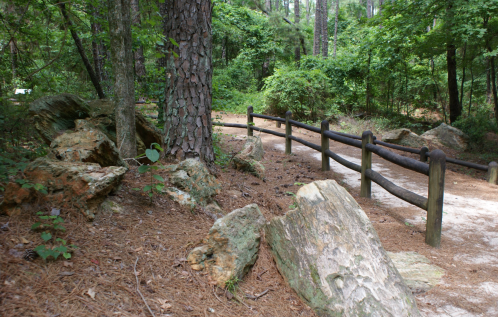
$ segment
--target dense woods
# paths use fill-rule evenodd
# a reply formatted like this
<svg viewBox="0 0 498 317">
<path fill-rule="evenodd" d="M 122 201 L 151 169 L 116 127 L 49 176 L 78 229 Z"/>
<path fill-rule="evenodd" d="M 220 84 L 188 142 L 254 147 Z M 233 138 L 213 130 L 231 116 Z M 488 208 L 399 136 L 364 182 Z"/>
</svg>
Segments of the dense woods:
<svg viewBox="0 0 498 317">
<path fill-rule="evenodd" d="M 250 104 L 259 112 L 282 115 L 288 110 L 293 111 L 295 118 L 314 121 L 346 115 L 372 116 L 389 122 L 390 127 L 407 126 L 417 130 L 426 122 L 446 122 L 462 129 L 476 140 L 482 139 L 487 131 L 496 130 L 496 114 L 498 110 L 497 80 L 498 24 L 498 0 L 421 0 L 342 0 L 292 1 L 288 0 L 228 1 L 202 1 L 198 4 L 179 1 L 152 0 L 132 1 L 123 8 L 130 16 L 119 12 L 122 1 L 75 0 L 68 2 L 50 2 L 38 0 L 0 1 L 0 92 L 2 136 L 1 151 L 34 139 L 27 127 L 26 107 L 12 107 L 12 102 L 28 103 L 40 96 L 73 93 L 87 99 L 112 98 L 121 101 L 126 92 L 130 109 L 131 98 L 158 101 L 159 127 L 167 126 L 166 139 L 173 144 L 166 151 L 179 157 L 202 156 L 212 162 L 213 154 L 192 140 L 198 136 L 210 144 L 211 123 L 208 119 L 211 109 L 243 113 Z M 189 101 L 200 110 L 178 120 L 182 107 L 188 107 Z M 175 80 L 178 73 L 189 78 L 189 84 Z M 203 78 L 190 78 L 188 74 L 198 70 Z M 16 89 L 30 89 L 30 94 L 15 94 Z M 190 139 L 184 146 L 181 139 L 186 133 Z M 124 20 L 127 31 L 116 26 Z M 182 29 L 191 28 L 188 35 Z"/>
</svg>

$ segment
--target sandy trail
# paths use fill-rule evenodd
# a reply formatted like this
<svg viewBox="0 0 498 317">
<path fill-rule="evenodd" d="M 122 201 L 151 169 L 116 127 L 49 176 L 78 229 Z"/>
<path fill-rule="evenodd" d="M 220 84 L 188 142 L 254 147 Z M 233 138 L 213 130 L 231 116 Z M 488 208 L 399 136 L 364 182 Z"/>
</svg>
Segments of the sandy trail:
<svg viewBox="0 0 498 317">
<path fill-rule="evenodd" d="M 418 247 L 412 250 L 425 255 L 437 265 L 445 268 L 447 272 L 441 284 L 427 293 L 417 296 L 419 307 L 425 316 L 498 316 L 498 196 L 498 186 L 447 170 L 446 175 L 443 215 L 442 247 L 439 251 L 426 245 L 422 250 Z M 372 168 L 397 185 L 423 196 L 427 197 L 428 177 L 403 168 L 374 155 Z M 378 185 L 372 182 L 372 198 L 379 204 L 395 213 L 399 218 L 423 231 L 425 226 L 426 211 L 412 205 L 392 195 Z M 344 183 L 359 191 L 360 183 L 360 174 L 343 166 L 331 159 L 331 170 L 340 175 Z M 339 143 L 330 141 L 330 150 L 355 164 L 361 164 L 361 150 Z M 322 154 L 293 141 L 292 153 L 314 160 L 320 160 Z M 284 151 L 284 139 L 266 134 L 261 134 L 265 146 Z M 293 135 L 320 145 L 320 135 L 298 128 L 293 128 Z M 274 123 L 261 119 L 255 118 L 256 126 L 284 132 L 284 128 L 276 128 Z M 223 114 L 222 122 L 245 123 L 246 116 Z M 229 128 L 222 128 L 222 132 L 242 136 L 246 134 L 245 129 Z M 398 154 L 408 155 L 399 151 Z"/>
</svg>

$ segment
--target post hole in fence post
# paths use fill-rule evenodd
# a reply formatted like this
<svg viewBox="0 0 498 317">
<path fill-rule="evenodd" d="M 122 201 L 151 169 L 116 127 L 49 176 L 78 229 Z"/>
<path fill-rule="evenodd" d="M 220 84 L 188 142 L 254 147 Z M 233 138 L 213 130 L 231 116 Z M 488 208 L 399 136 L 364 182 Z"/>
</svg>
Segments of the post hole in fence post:
<svg viewBox="0 0 498 317">
<path fill-rule="evenodd" d="M 372 153 L 366 149 L 366 144 L 373 143 L 373 135 L 371 131 L 364 131 L 362 135 L 362 151 L 361 174 L 361 184 L 360 197 L 371 198 L 371 180 L 365 176 L 365 172 L 367 169 L 371 169 L 372 165 Z"/>
<path fill-rule="evenodd" d="M 252 115 L 253 111 L 253 106 L 248 106 L 247 111 L 247 136 L 253 136 L 253 132 L 252 127 L 253 123 L 253 119 Z"/>
<path fill-rule="evenodd" d="M 421 148 L 420 155 L 420 161 L 423 162 L 427 162 L 427 154 L 429 151 L 429 149 L 425 146 Z"/>
<path fill-rule="evenodd" d="M 425 242 L 429 245 L 436 248 L 440 248 L 441 240 L 443 206 L 444 194 L 445 176 L 446 160 L 446 156 L 444 152 L 440 150 L 435 150 L 431 152 L 429 170 L 429 186 L 427 210 L 427 218 Z"/>
<path fill-rule="evenodd" d="M 494 162 L 490 162 L 488 166 L 488 182 L 492 184 L 498 184 L 498 163 L 493 161 Z"/>
<path fill-rule="evenodd" d="M 330 171 L 330 161 L 329 157 L 325 154 L 325 151 L 329 149 L 329 138 L 324 135 L 325 131 L 329 130 L 329 123 L 326 119 L 321 122 L 321 140 L 322 160 L 322 171 Z"/>
<path fill-rule="evenodd" d="M 287 111 L 285 115 L 286 122 L 286 129 L 285 133 L 286 137 L 285 146 L 285 154 L 291 155 L 290 154 L 292 153 L 291 148 L 292 144 L 292 140 L 289 138 L 287 137 L 292 135 L 292 126 L 290 122 L 288 121 L 290 120 L 292 116 L 292 112 L 291 111 Z"/>
</svg>

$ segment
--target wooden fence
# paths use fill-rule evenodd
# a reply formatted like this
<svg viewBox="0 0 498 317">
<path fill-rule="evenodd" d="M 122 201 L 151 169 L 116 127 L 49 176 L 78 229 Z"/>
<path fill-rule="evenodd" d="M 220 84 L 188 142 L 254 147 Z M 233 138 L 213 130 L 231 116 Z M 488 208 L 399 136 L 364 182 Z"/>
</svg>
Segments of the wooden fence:
<svg viewBox="0 0 498 317">
<path fill-rule="evenodd" d="M 288 110 L 284 118 L 275 117 L 254 113 L 253 107 L 249 106 L 247 112 L 247 124 L 241 124 L 214 122 L 212 125 L 247 129 L 247 136 L 253 136 L 253 130 L 285 138 L 285 154 L 292 154 L 292 140 L 322 153 L 322 170 L 326 171 L 330 170 L 330 158 L 348 168 L 361 173 L 361 186 L 360 193 L 361 197 L 371 198 L 371 181 L 375 182 L 390 193 L 403 200 L 427 211 L 426 235 L 425 242 L 433 247 L 440 248 L 441 236 L 446 162 L 449 162 L 488 171 L 490 182 L 496 183 L 498 176 L 498 164 L 493 162 L 486 166 L 447 158 L 444 152 L 440 150 L 434 150 L 430 152 L 425 146 L 419 150 L 377 141 L 371 131 L 365 131 L 361 137 L 329 130 L 329 124 L 326 120 L 322 122 L 320 128 L 311 126 L 291 119 L 293 114 Z M 424 197 L 396 185 L 372 169 L 372 152 L 395 164 L 428 176 L 428 198 Z M 361 166 L 346 160 L 330 150 L 329 143 L 330 139 L 362 150 Z M 292 135 L 292 125 L 321 135 L 321 146 L 296 137 Z M 285 133 L 261 128 L 255 126 L 253 118 L 259 118 L 276 121 L 278 127 L 285 123 Z M 420 161 L 405 157 L 380 147 L 379 145 L 420 155 Z M 429 165 L 425 164 L 429 158 Z"/>
</svg>

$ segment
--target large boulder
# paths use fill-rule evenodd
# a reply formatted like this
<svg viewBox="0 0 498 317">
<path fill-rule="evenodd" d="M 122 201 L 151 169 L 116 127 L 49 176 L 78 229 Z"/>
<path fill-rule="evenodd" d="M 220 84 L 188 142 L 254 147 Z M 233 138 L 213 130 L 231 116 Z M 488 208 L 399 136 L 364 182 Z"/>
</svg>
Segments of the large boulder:
<svg viewBox="0 0 498 317">
<path fill-rule="evenodd" d="M 259 161 L 263 158 L 264 152 L 261 139 L 253 136 L 248 138 L 241 151 L 241 152 L 234 156 L 233 161 L 234 165 L 236 169 L 246 171 L 252 174 L 261 179 L 265 179 L 265 168 Z"/>
<path fill-rule="evenodd" d="M 196 248 L 191 251 L 187 259 L 193 270 L 206 270 L 209 274 L 211 279 L 220 287 L 225 287 L 227 281 L 234 278 L 242 279 L 245 274 L 249 271 L 256 261 L 260 243 L 260 231 L 267 222 L 256 204 L 252 204 L 240 209 L 236 209 L 222 218 L 218 219 L 210 230 L 206 240 L 206 245 L 201 246 Z"/>
<path fill-rule="evenodd" d="M 266 227 L 266 239 L 271 248 L 277 267 L 288 283 L 307 304 L 320 316 L 420 316 L 414 297 L 383 248 L 373 227 L 366 215 L 350 194 L 333 180 L 314 182 L 302 187 L 296 194 L 297 208 L 280 217 L 274 217 Z"/>
<path fill-rule="evenodd" d="M 421 148 L 419 147 L 427 146 L 427 142 L 421 137 L 411 131 L 411 130 L 404 128 L 398 129 L 389 131 L 384 135 L 382 136 L 382 140 L 385 142 L 416 148 Z"/>
<path fill-rule="evenodd" d="M 63 94 L 61 95 L 44 97 L 36 100 L 30 104 L 29 112 L 33 119 L 35 129 L 37 130 L 44 141 L 49 145 L 57 135 L 64 132 L 75 128 L 74 120 L 87 118 L 91 110 L 88 104 L 78 96 L 69 94 Z"/>
<path fill-rule="evenodd" d="M 102 132 L 87 120 L 76 120 L 75 132 L 67 132 L 55 138 L 52 142 L 50 146 L 57 159 L 70 162 L 83 162 L 96 163 L 103 167 L 112 166 L 122 166 L 127 167 L 127 165 L 122 159 L 114 143 Z"/>
<path fill-rule="evenodd" d="M 437 266 L 430 264 L 430 261 L 424 256 L 415 252 L 397 252 L 399 253 L 386 252 L 392 260 L 395 266 L 403 278 L 404 281 L 411 290 L 413 294 L 419 294 L 427 292 L 441 282 L 442 277 L 445 273 L 445 270 Z"/>
<path fill-rule="evenodd" d="M 169 179 L 170 183 L 189 193 L 196 202 L 205 205 L 211 201 L 213 196 L 220 193 L 221 185 L 215 177 L 209 173 L 209 171 L 202 162 L 195 159 L 187 159 L 176 165 L 171 165 L 166 168 L 171 173 Z"/>
<path fill-rule="evenodd" d="M 22 188 L 18 183 L 9 183 L 6 187 L 4 196 L 5 198 L 0 210 L 10 215 L 21 204 L 28 202 L 37 198 L 42 202 L 48 203 L 52 206 L 60 208 L 74 209 L 78 210 L 86 216 L 89 220 L 94 219 L 98 206 L 102 203 L 109 193 L 115 190 L 119 185 L 127 169 L 124 167 L 102 167 L 94 163 L 72 162 L 68 162 L 53 160 L 46 157 L 42 157 L 37 159 L 28 165 L 24 172 L 27 181 L 31 184 L 42 184 L 48 193 L 44 195 L 36 195 L 34 188 Z"/>
<path fill-rule="evenodd" d="M 437 127 L 422 134 L 421 137 L 425 139 L 430 141 L 436 145 L 449 147 L 450 148 L 463 151 L 467 149 L 468 145 L 469 137 L 459 129 L 455 128 L 444 123 Z"/>
</svg>

